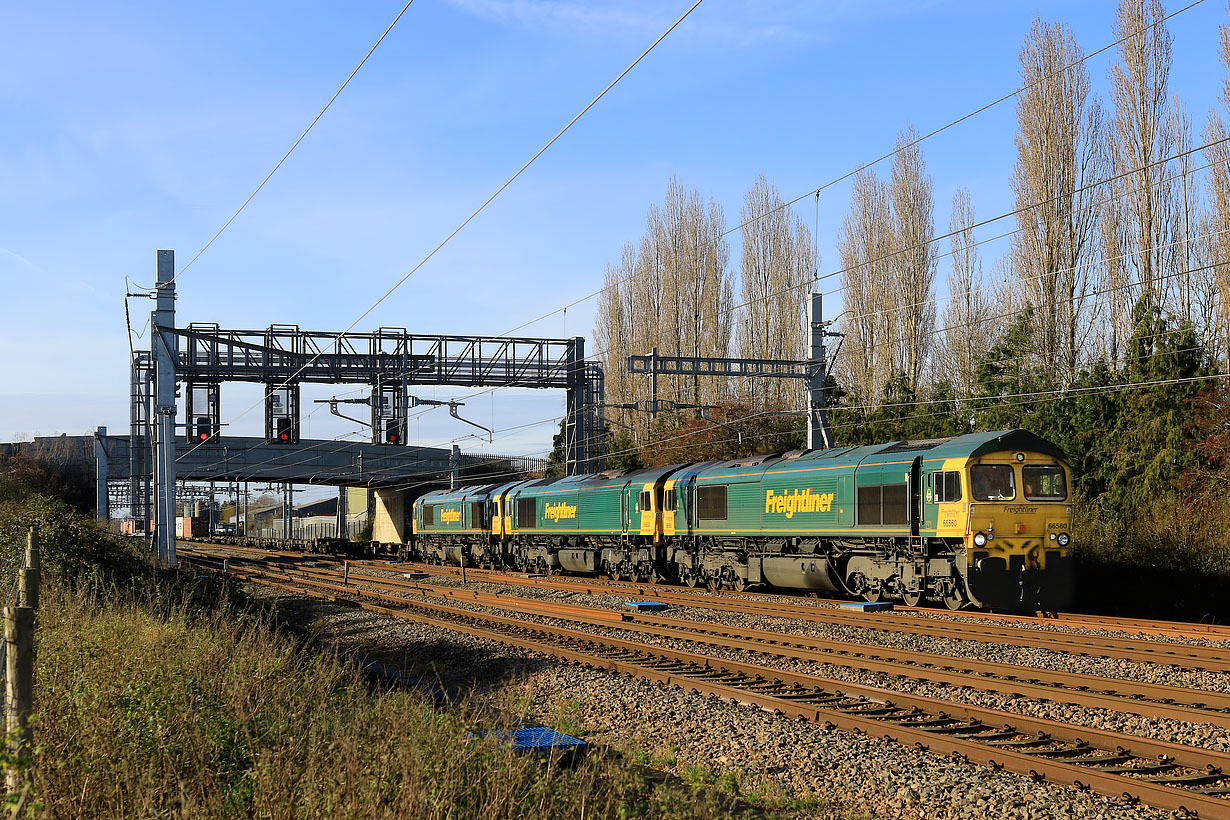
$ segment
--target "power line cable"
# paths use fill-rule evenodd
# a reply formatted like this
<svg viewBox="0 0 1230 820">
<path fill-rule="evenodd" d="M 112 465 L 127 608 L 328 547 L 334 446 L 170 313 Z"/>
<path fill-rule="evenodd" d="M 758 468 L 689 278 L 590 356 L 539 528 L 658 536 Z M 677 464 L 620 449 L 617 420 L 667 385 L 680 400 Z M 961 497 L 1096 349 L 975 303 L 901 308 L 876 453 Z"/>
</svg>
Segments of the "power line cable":
<svg viewBox="0 0 1230 820">
<path fill-rule="evenodd" d="M 675 21 L 541 148 L 425 256 L 396 282 L 327 346 L 303 364 L 292 374 L 275 387 L 271 388 L 270 392 L 286 386 L 308 367 L 336 345 L 338 338 L 349 332 L 393 294 L 406 281 L 429 261 L 489 205 L 608 93 L 612 88 L 652 51 L 704 1 L 696 0 Z M 261 405 L 263 400 L 243 410 L 232 422 L 236 421 Z"/>
<path fill-rule="evenodd" d="M 1179 15 L 1204 2 L 1204 0 L 1197 0 L 1138 30 L 1116 40 L 1062 68 L 1021 87 L 954 120 L 876 159 L 825 183 L 795 198 L 724 231 L 719 237 L 724 237 L 754 222 L 764 219 L 809 197 L 818 197 L 823 191 L 916 145 L 1019 95 L 1023 92 L 1050 80 L 1136 36 Z M 508 334 L 534 324 L 595 297 L 625 280 L 620 280 L 547 313 L 513 328 Z"/>
<path fill-rule="evenodd" d="M 173 283 L 196 262 L 235 220 L 262 189 L 290 156 L 336 100 L 409 8 L 415 0 L 409 0 L 333 95 L 272 169 L 232 215 L 198 252 L 175 274 L 168 284 Z"/>
</svg>

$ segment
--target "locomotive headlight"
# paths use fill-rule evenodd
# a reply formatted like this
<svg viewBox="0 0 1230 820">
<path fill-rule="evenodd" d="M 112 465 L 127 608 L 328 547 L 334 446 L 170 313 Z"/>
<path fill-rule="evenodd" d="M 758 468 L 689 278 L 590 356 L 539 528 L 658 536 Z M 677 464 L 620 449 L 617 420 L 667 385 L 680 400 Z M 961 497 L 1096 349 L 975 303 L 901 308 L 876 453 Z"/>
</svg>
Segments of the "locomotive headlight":
<svg viewBox="0 0 1230 820">
<path fill-rule="evenodd" d="M 975 534 L 973 538 L 974 544 L 979 547 L 984 547 L 987 542 L 987 538 L 986 534 L 980 532 Z"/>
<path fill-rule="evenodd" d="M 1070 538 L 1069 534 L 1065 532 L 1058 535 L 1056 540 L 1059 546 L 1063 547 L 1067 547 L 1070 542 Z"/>
</svg>

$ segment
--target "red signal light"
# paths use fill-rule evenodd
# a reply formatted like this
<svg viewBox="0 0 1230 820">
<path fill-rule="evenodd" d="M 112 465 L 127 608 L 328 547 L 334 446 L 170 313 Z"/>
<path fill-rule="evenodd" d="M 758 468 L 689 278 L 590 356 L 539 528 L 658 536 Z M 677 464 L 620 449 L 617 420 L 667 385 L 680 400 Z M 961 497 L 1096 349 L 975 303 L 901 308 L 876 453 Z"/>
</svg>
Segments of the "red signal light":
<svg viewBox="0 0 1230 820">
<path fill-rule="evenodd" d="M 202 441 L 208 440 L 209 436 L 208 432 L 203 431 L 198 434 L 198 438 Z"/>
</svg>

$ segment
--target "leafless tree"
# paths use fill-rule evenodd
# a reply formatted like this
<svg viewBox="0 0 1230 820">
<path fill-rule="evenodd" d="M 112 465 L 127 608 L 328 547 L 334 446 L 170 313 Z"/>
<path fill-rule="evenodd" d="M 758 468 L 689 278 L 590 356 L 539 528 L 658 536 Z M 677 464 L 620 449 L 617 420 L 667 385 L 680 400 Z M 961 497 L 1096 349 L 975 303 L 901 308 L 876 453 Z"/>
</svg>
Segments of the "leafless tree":
<svg viewBox="0 0 1230 820">
<path fill-rule="evenodd" d="M 752 189 L 747 192 L 740 215 L 743 224 L 740 269 L 742 310 L 736 330 L 737 348 L 741 357 L 772 359 L 796 359 L 802 356 L 805 334 L 805 314 L 806 284 L 813 277 L 817 262 L 810 231 L 799 217 L 788 210 L 777 188 L 760 175 Z M 798 403 L 797 385 L 778 379 L 750 379 L 743 387 L 744 394 L 766 406 L 782 407 Z"/>
<path fill-rule="evenodd" d="M 980 356 L 986 351 L 990 332 L 987 319 L 990 314 L 991 297 L 983 281 L 983 271 L 972 227 L 977 219 L 968 188 L 961 187 L 954 195 L 950 225 L 950 239 L 952 267 L 947 279 L 948 298 L 943 315 L 943 334 L 937 354 L 937 380 L 949 382 L 957 398 L 964 399 L 974 395 L 976 369 Z"/>
<path fill-rule="evenodd" d="M 730 351 L 733 297 L 733 275 L 729 270 L 729 244 L 720 236 L 725 229 L 722 209 L 713 201 L 703 202 L 698 191 L 685 189 L 677 179 L 671 178 L 663 205 L 651 205 L 640 246 L 625 245 L 619 265 L 608 268 L 596 318 L 595 336 L 602 353 L 609 403 L 647 402 L 651 397 L 648 378 L 626 374 L 627 356 L 649 354 L 656 347 L 660 355 L 727 356 Z M 723 396 L 726 386 L 716 379 L 701 380 L 694 377 L 667 377 L 659 379 L 658 399 L 695 403 L 714 403 Z M 639 430 L 647 440 L 650 423 L 644 413 L 626 411 L 608 413 L 611 419 Z"/>
<path fill-rule="evenodd" d="M 1102 147 L 1104 126 L 1100 102 L 1092 93 L 1090 79 L 1082 61 L 1084 54 L 1067 25 L 1036 18 L 1019 54 L 1023 91 L 1017 98 L 1017 157 L 1012 181 L 1019 229 L 1012 240 L 1010 258 L 1021 292 L 1035 308 L 1038 355 L 1047 366 L 1058 367 L 1061 378 L 1068 382 L 1075 377 L 1087 340 L 1094 297 L 1087 295 L 1093 277 L 1091 262 L 1097 252 L 1098 204 L 1103 194 L 1090 184 L 1104 178 L 1108 161 Z"/>
<path fill-rule="evenodd" d="M 889 187 L 892 218 L 892 252 L 888 259 L 889 293 L 895 310 L 881 318 L 893 329 L 897 344 L 895 369 L 904 375 L 912 389 L 919 390 L 932 345 L 936 314 L 934 285 L 937 269 L 932 182 L 919 148 L 917 131 L 912 126 L 899 134 Z"/>
<path fill-rule="evenodd" d="M 1210 146 L 1204 150 L 1204 156 L 1210 167 L 1207 185 L 1209 200 L 1207 251 L 1208 276 L 1202 280 L 1202 313 L 1205 317 L 1205 342 L 1210 351 L 1222 365 L 1224 372 L 1230 372 L 1230 142 L 1230 134 L 1220 113 L 1215 109 L 1209 112 L 1209 121 L 1204 133 L 1204 142 Z M 1230 112 L 1230 28 L 1223 24 L 1220 31 L 1220 55 L 1223 66 L 1228 73 L 1223 76 L 1222 107 Z"/>
<path fill-rule="evenodd" d="M 1160 0 L 1120 0 L 1114 26 L 1115 38 L 1124 38 L 1118 49 L 1120 60 L 1111 66 L 1110 75 L 1114 107 L 1112 153 L 1115 176 L 1123 175 L 1118 184 L 1124 195 L 1123 241 L 1128 255 L 1126 262 L 1141 296 L 1154 306 L 1161 307 L 1166 302 L 1167 274 L 1172 271 L 1171 259 L 1176 249 L 1176 199 L 1172 156 L 1177 142 L 1168 89 L 1172 55 L 1172 38 L 1162 19 L 1166 14 Z"/>
<path fill-rule="evenodd" d="M 880 399 L 893 367 L 892 351 L 885 345 L 884 318 L 881 312 L 889 300 L 888 258 L 893 242 L 889 187 L 870 169 L 864 168 L 856 174 L 853 181 L 850 211 L 844 219 L 838 236 L 838 249 L 842 264 L 841 283 L 844 310 L 838 320 L 839 327 L 846 335 L 843 353 L 833 365 L 840 383 L 860 402 L 875 402 Z"/>
</svg>

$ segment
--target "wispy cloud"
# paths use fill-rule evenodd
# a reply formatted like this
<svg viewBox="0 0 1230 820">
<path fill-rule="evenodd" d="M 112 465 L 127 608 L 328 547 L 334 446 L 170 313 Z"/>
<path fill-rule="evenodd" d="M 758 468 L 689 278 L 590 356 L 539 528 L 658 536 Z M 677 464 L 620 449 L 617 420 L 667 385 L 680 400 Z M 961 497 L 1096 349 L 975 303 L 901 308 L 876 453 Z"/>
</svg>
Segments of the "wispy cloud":
<svg viewBox="0 0 1230 820">
<path fill-rule="evenodd" d="M 29 273 L 42 273 L 42 269 L 37 265 L 20 255 L 4 247 L 0 247 L 0 270 L 10 267 L 14 268 L 15 272 L 19 270 Z"/>
<path fill-rule="evenodd" d="M 689 20 L 687 30 L 693 39 L 739 46 L 752 46 L 765 43 L 787 41 L 803 42 L 828 40 L 843 26 L 852 23 L 920 14 L 949 0 L 834 0 L 800 3 L 795 0 L 716 0 L 697 10 L 706 12 Z M 501 20 L 532 28 L 572 33 L 580 32 L 620 36 L 660 31 L 686 7 L 685 3 L 665 4 L 658 0 L 449 0 L 454 6 L 474 16 L 490 20 Z"/>
</svg>

